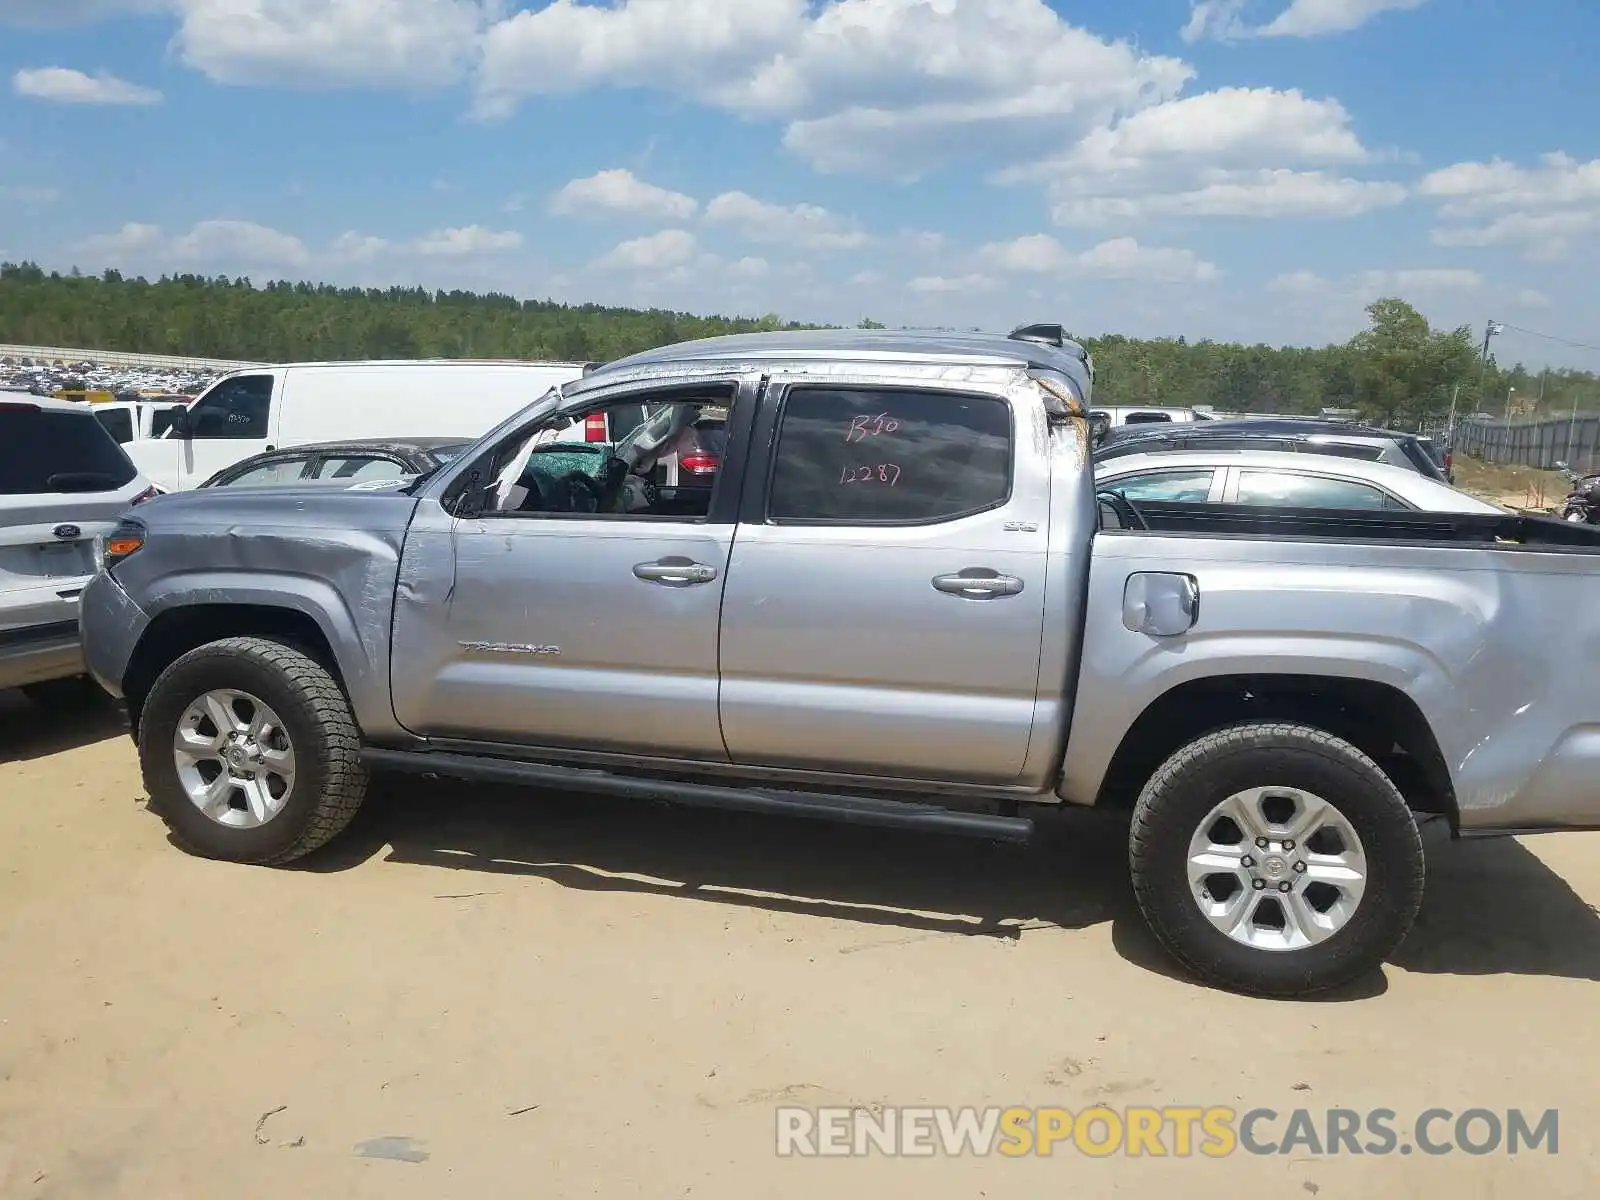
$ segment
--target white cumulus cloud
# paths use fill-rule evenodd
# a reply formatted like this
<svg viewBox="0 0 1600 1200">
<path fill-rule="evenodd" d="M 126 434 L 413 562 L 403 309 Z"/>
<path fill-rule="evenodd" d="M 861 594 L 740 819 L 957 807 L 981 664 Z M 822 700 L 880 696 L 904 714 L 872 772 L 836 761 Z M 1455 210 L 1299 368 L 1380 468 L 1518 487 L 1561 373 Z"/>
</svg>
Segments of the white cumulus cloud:
<svg viewBox="0 0 1600 1200">
<path fill-rule="evenodd" d="M 1462 162 L 1428 173 L 1417 185 L 1417 193 L 1438 203 L 1441 222 L 1430 235 L 1435 244 L 1454 247 L 1513 246 L 1533 261 L 1552 261 L 1568 254 L 1576 243 L 1600 233 L 1600 159 L 1581 161 L 1561 151 L 1542 156 L 1535 167 L 1525 167 L 1500 159 Z"/>
<path fill-rule="evenodd" d="M 1414 292 L 1429 293 L 1479 290 L 1486 285 L 1483 277 L 1475 270 L 1456 268 L 1418 268 L 1414 269 L 1376 269 L 1363 272 L 1354 278 L 1358 289 L 1369 294 L 1403 295 Z"/>
<path fill-rule="evenodd" d="M 13 76 L 13 90 L 20 96 L 59 103 L 104 106 L 146 106 L 159 104 L 163 98 L 159 91 L 123 80 L 107 72 L 90 75 L 74 69 L 59 67 L 20 69 Z"/>
<path fill-rule="evenodd" d="M 698 202 L 690 196 L 653 185 L 638 179 L 628 169 L 609 169 L 585 178 L 571 180 L 555 193 L 550 202 L 550 211 L 556 215 L 577 217 L 613 215 L 669 220 L 687 220 L 698 211 Z"/>
<path fill-rule="evenodd" d="M 1163 217 L 1302 218 L 1348 218 L 1404 202 L 1408 192 L 1402 184 L 1340 177 L 1324 173 L 1278 169 L 1234 174 L 1218 173 L 1200 186 L 1187 191 L 1069 197 L 1056 204 L 1051 212 L 1057 224 L 1083 226 L 1139 222 Z"/>
<path fill-rule="evenodd" d="M 335 238 L 330 247 L 330 254 L 336 261 L 348 263 L 365 263 L 370 262 L 391 251 L 393 247 L 386 239 L 353 231 L 346 231 Z"/>
<path fill-rule="evenodd" d="M 1273 20 L 1255 32 L 1262 37 L 1312 37 L 1351 32 L 1384 13 L 1420 8 L 1426 0 L 1294 0 L 1289 6 Z"/>
<path fill-rule="evenodd" d="M 1338 101 L 1268 88 L 1225 88 L 1152 106 L 1088 134 L 1058 158 L 998 173 L 1000 183 L 1045 183 L 1056 224 L 1080 226 L 1132 225 L 1153 220 L 1207 218 L 1297 219 L 1351 217 L 1402 202 L 1408 193 L 1402 184 L 1379 180 L 1366 180 L 1328 170 L 1331 166 L 1363 163 L 1374 157 L 1353 130 L 1349 113 Z"/>
<path fill-rule="evenodd" d="M 110 265 L 132 264 L 163 269 L 174 267 L 202 267 L 226 271 L 266 267 L 303 267 L 313 259 L 302 239 L 255 222 L 226 219 L 200 221 L 184 234 L 168 234 L 154 224 L 128 223 L 114 233 L 93 236 L 79 243 L 77 249 Z"/>
<path fill-rule="evenodd" d="M 1106 240 L 1082 252 L 1073 252 L 1048 234 L 1032 234 L 1006 242 L 990 243 L 979 254 L 992 265 L 1005 271 L 1109 279 L 1177 283 L 1210 282 L 1220 277 L 1219 269 L 1190 250 L 1143 245 L 1130 236 Z"/>
<path fill-rule="evenodd" d="M 688 230 L 670 229 L 650 235 L 623 241 L 594 262 L 596 268 L 608 270 L 653 271 L 666 270 L 683 266 L 693 259 L 697 248 L 697 240 Z"/>
<path fill-rule="evenodd" d="M 420 254 L 433 257 L 467 257 L 515 250 L 521 247 L 524 241 L 522 234 L 512 231 L 496 231 L 475 225 L 463 227 L 443 229 L 425 235 L 414 242 L 414 249 Z"/>
<path fill-rule="evenodd" d="M 938 295 L 985 292 L 993 290 L 998 282 L 988 276 L 977 273 L 969 273 L 961 276 L 945 276 L 939 275 L 921 276 L 911 279 L 906 286 L 911 292 L 923 295 Z"/>
<path fill-rule="evenodd" d="M 704 217 L 708 224 L 728 226 L 750 241 L 761 243 L 780 243 L 811 250 L 851 249 L 865 245 L 870 238 L 852 222 L 816 205 L 804 204 L 785 206 L 765 202 L 740 191 L 721 193 L 707 204 Z"/>
<path fill-rule="evenodd" d="M 1251 7 L 1249 0 L 1191 0 L 1190 16 L 1180 35 L 1186 41 L 1214 40 L 1227 41 L 1257 37 L 1292 37 L 1307 38 L 1352 32 L 1384 13 L 1420 8 L 1427 0 L 1294 0 L 1273 19 L 1263 24 L 1253 25 L 1244 19 L 1246 9 Z"/>
<path fill-rule="evenodd" d="M 0 4 L 0 23 L 36 28 L 63 27 L 85 24 L 124 14 L 155 12 L 170 7 L 170 0 L 3 0 Z"/>
<path fill-rule="evenodd" d="M 1228 87 L 1144 108 L 1114 125 L 1094 131 L 1079 143 L 1064 165 L 1106 171 L 1135 169 L 1154 162 L 1197 161 L 1212 165 L 1244 165 L 1274 159 L 1302 162 L 1360 162 L 1370 156 L 1350 126 L 1350 114 L 1337 100 L 1309 98 L 1297 90 Z"/>
<path fill-rule="evenodd" d="M 1187 64 L 1097 36 L 1063 20 L 1044 0 L 827 0 L 622 0 L 604 6 L 558 0 L 536 11 L 520 12 L 493 24 L 486 35 L 478 84 L 480 112 L 503 116 L 527 95 L 576 91 L 593 86 L 641 87 L 680 95 L 745 116 L 785 121 L 785 145 L 819 169 L 909 175 L 951 158 L 1050 144 L 1124 112 L 1173 96 L 1193 74 Z"/>
<path fill-rule="evenodd" d="M 318 87 L 368 85 L 413 89 L 439 86 L 459 80 L 475 60 L 488 12 L 479 0 L 173 0 L 183 15 L 175 43 L 184 61 L 218 83 Z"/>
</svg>

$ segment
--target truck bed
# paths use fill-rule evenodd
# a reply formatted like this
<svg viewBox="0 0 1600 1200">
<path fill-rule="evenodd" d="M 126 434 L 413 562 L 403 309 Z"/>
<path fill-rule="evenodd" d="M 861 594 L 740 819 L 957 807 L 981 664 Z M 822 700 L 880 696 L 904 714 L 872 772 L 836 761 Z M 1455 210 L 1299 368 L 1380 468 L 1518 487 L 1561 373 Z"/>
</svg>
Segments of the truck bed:
<svg viewBox="0 0 1600 1200">
<path fill-rule="evenodd" d="M 1329 681 L 1358 680 L 1379 684 L 1405 702 L 1400 708 L 1373 706 L 1367 717 L 1387 725 L 1396 711 L 1412 711 L 1434 734 L 1461 833 L 1593 826 L 1600 809 L 1600 710 L 1593 688 L 1594 663 L 1600 662 L 1600 529 L 1543 517 L 1271 508 L 1235 505 L 1138 502 L 1121 527 L 1103 525 L 1093 542 L 1086 627 L 1077 694 L 1058 796 L 1072 803 L 1094 803 L 1121 738 L 1136 718 L 1188 687 L 1220 688 L 1231 679 L 1245 694 L 1295 685 L 1296 678 L 1319 680 L 1312 691 L 1331 692 Z M 1193 580 L 1197 615 L 1192 628 L 1176 637 L 1152 637 L 1129 626 L 1128 588 L 1133 577 L 1145 573 Z M 1196 702 L 1214 704 L 1211 691 Z"/>
<path fill-rule="evenodd" d="M 1600 527 L 1575 524 L 1550 517 L 1513 514 L 1507 515 L 1271 507 L 1253 505 L 1141 501 L 1130 505 L 1147 528 L 1124 527 L 1117 532 L 1131 534 L 1194 534 L 1212 537 L 1315 539 L 1385 543 L 1412 543 L 1435 546 L 1500 544 L 1517 548 L 1600 554 Z"/>
</svg>

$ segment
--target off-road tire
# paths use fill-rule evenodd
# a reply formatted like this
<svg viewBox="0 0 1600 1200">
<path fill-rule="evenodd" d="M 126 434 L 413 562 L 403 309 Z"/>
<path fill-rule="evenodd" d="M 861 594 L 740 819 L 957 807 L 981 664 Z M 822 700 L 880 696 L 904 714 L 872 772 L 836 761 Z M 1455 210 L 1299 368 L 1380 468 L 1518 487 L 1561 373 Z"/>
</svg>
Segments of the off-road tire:
<svg viewBox="0 0 1600 1200">
<path fill-rule="evenodd" d="M 174 842 L 196 856 L 260 865 L 283 865 L 325 845 L 349 824 L 364 800 L 369 776 L 361 758 L 360 736 L 347 696 L 326 669 L 301 651 L 262 637 L 235 637 L 208 643 L 176 659 L 156 680 L 145 701 L 137 737 L 143 778 L 152 810 L 165 821 Z M 268 822 L 255 828 L 232 828 L 217 823 L 196 809 L 179 782 L 173 751 L 174 733 L 185 709 L 206 691 L 233 688 L 258 696 L 279 714 L 296 753 L 297 775 L 284 809 Z"/>
<path fill-rule="evenodd" d="M 1135 807 L 1130 834 L 1130 863 L 1135 894 L 1146 920 L 1165 948 L 1196 975 L 1217 986 L 1250 994 L 1280 997 L 1308 994 L 1337 987 L 1379 968 L 1405 937 L 1421 904 L 1425 875 L 1424 855 L 1416 821 L 1394 784 L 1375 762 L 1350 743 L 1310 725 L 1260 721 L 1238 724 L 1206 735 L 1177 750 L 1148 780 Z M 1191 837 L 1215 805 L 1247 787 L 1301 787 L 1337 807 L 1362 840 L 1368 871 L 1365 891 L 1350 922 L 1320 943 L 1296 950 L 1259 950 L 1233 940 L 1210 923 L 1191 893 L 1186 864 Z"/>
</svg>

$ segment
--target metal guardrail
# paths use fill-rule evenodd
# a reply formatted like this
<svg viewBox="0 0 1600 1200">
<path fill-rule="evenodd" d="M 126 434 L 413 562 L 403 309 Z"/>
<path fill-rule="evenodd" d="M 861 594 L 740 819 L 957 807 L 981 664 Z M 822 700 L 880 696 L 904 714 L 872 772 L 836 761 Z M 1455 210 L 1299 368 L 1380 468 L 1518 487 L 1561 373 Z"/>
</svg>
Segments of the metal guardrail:
<svg viewBox="0 0 1600 1200">
<path fill-rule="evenodd" d="M 0 344 L 0 358 L 8 357 L 18 360 L 29 357 L 34 363 L 53 366 L 85 361 L 90 361 L 107 367 L 144 367 L 158 369 L 204 371 L 224 371 L 270 364 L 260 362 L 135 353 L 98 349 Z"/>
</svg>

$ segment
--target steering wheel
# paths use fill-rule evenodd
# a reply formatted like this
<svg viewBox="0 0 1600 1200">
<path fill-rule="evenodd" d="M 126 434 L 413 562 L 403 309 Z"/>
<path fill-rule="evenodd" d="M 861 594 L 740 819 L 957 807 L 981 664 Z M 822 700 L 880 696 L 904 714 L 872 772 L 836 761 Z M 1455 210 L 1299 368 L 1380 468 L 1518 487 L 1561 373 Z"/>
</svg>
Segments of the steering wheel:
<svg viewBox="0 0 1600 1200">
<path fill-rule="evenodd" d="M 1121 527 L 1149 531 L 1149 525 L 1136 506 L 1121 493 L 1110 489 L 1096 491 L 1096 499 L 1099 505 L 1110 509 L 1115 515 Z"/>
<path fill-rule="evenodd" d="M 538 473 L 532 470 L 525 470 L 515 484 L 525 493 L 513 511 L 522 512 L 543 512 L 548 508 L 547 489 L 548 481 L 540 477 Z"/>
<path fill-rule="evenodd" d="M 604 497 L 600 487 L 595 481 L 581 471 L 572 471 L 558 478 L 551 489 L 550 502 L 550 512 L 595 513 L 601 511 Z"/>
</svg>

